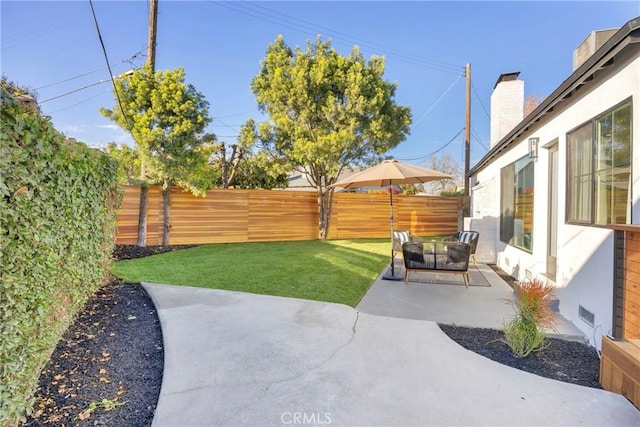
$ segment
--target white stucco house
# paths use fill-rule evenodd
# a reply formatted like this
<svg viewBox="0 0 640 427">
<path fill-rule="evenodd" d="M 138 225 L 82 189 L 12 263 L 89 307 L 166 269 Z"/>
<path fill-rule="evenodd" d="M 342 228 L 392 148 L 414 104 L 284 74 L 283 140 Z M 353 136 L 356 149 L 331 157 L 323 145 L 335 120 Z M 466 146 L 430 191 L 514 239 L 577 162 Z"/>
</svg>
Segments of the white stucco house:
<svg viewBox="0 0 640 427">
<path fill-rule="evenodd" d="M 556 285 L 560 313 L 579 328 L 598 349 L 603 335 L 611 333 L 613 321 L 614 242 L 612 230 L 606 228 L 606 224 L 638 224 L 640 220 L 640 16 L 626 23 L 619 29 L 592 32 L 574 52 L 573 73 L 529 115 L 523 118 L 524 86 L 517 73 L 504 74 L 498 79 L 491 98 L 491 146 L 489 151 L 469 172 L 471 201 L 470 218 L 465 218 L 465 228 L 479 231 L 481 235 L 477 252 L 478 261 L 494 263 L 520 280 L 539 278 Z"/>
</svg>

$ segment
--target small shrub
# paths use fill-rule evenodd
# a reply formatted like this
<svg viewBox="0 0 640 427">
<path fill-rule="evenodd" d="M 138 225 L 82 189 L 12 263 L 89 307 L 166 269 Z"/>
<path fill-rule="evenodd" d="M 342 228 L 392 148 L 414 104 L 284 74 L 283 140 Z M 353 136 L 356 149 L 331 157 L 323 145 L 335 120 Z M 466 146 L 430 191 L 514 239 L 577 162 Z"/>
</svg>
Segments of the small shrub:
<svg viewBox="0 0 640 427">
<path fill-rule="evenodd" d="M 515 291 L 517 298 L 515 303 L 517 311 L 520 316 L 532 322 L 542 328 L 550 328 L 555 330 L 555 326 L 558 324 L 559 320 L 558 314 L 552 310 L 555 294 L 555 288 L 546 282 L 536 279 L 526 282 L 518 282 L 515 287 Z"/>
<path fill-rule="evenodd" d="M 515 292 L 517 297 L 516 301 L 510 301 L 513 305 L 517 315 L 504 327 L 505 341 L 516 357 L 523 358 L 534 352 L 543 350 L 548 347 L 544 329 L 549 328 L 554 330 L 559 321 L 558 314 L 551 309 L 554 301 L 555 289 L 548 283 L 536 279 L 526 282 L 518 282 L 515 287 Z"/>
<path fill-rule="evenodd" d="M 445 197 L 462 197 L 464 194 L 464 190 L 444 190 L 440 192 L 440 196 Z"/>
<path fill-rule="evenodd" d="M 533 323 L 520 317 L 516 317 L 505 325 L 504 333 L 505 337 L 505 341 L 515 356 L 519 358 L 524 358 L 533 352 L 543 350 L 549 346 L 544 332 Z"/>
</svg>

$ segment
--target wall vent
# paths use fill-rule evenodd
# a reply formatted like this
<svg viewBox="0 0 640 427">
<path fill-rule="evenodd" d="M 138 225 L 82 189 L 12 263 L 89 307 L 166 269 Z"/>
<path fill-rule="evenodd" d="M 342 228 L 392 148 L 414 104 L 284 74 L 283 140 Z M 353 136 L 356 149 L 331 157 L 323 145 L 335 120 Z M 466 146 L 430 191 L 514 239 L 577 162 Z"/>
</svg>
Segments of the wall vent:
<svg viewBox="0 0 640 427">
<path fill-rule="evenodd" d="M 591 312 L 583 307 L 583 306 L 579 305 L 579 315 L 580 319 L 581 319 L 590 326 L 594 328 L 594 325 L 595 315 Z"/>
</svg>

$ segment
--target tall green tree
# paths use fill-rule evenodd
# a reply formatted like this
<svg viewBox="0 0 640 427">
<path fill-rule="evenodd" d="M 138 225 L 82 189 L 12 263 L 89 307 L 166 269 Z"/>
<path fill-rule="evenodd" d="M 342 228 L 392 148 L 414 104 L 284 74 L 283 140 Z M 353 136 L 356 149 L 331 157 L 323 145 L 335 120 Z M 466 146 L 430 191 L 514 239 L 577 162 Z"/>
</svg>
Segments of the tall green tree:
<svg viewBox="0 0 640 427">
<path fill-rule="evenodd" d="M 316 188 L 319 218 L 319 239 L 326 239 L 330 224 L 333 190 L 331 186 L 345 167 L 370 164 L 380 159 L 383 154 L 407 138 L 411 119 L 410 109 L 394 102 L 397 84 L 384 80 L 384 57 L 373 56 L 367 61 L 356 46 L 346 58 L 332 48 L 330 41 L 322 41 L 319 36 L 314 43 L 308 41 L 305 51 L 298 47 L 292 49 L 286 45 L 281 35 L 269 45 L 259 73 L 252 81 L 251 87 L 262 112 L 267 113 L 270 119 L 260 125 L 258 133 L 265 146 L 274 157 L 281 160 L 273 163 L 275 167 L 283 167 L 306 173 Z"/>
<path fill-rule="evenodd" d="M 112 109 L 101 108 L 101 113 L 131 133 L 136 142 L 139 155 L 146 167 L 148 175 L 154 180 L 162 183 L 164 212 L 163 245 L 169 245 L 170 217 L 170 186 L 178 184 L 196 194 L 204 194 L 207 190 L 199 185 L 201 181 L 192 179 L 192 167 L 201 161 L 201 153 L 197 148 L 204 142 L 200 135 L 211 120 L 208 115 L 208 103 L 203 96 L 193 85 L 185 83 L 185 73 L 182 68 L 153 72 L 148 64 L 128 75 L 123 75 L 116 80 L 116 106 Z"/>
</svg>

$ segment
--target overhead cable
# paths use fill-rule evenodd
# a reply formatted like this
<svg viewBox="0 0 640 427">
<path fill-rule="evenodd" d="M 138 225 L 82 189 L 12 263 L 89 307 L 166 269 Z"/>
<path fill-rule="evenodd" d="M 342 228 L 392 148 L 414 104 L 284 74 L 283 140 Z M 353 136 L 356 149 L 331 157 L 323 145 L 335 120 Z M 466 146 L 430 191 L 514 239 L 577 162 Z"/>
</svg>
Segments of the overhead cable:
<svg viewBox="0 0 640 427">
<path fill-rule="evenodd" d="M 230 118 L 248 114 L 249 113 L 258 112 L 260 111 L 256 109 L 252 109 L 254 110 L 251 110 L 239 113 L 226 115 L 222 116 L 218 116 L 214 115 L 212 119 L 217 120 L 221 118 Z"/>
<path fill-rule="evenodd" d="M 77 20 L 87 12 L 82 11 L 66 17 L 59 20 L 51 21 L 39 27 L 28 30 L 21 34 L 16 34 L 9 36 L 3 38 L 3 49 L 11 49 L 23 43 L 39 38 L 66 27 L 73 22 Z"/>
<path fill-rule="evenodd" d="M 489 119 L 491 118 L 490 114 L 487 110 L 487 109 L 483 103 L 474 85 L 473 86 L 473 82 L 471 82 L 471 86 L 482 108 Z"/>
<path fill-rule="evenodd" d="M 336 44 L 348 46 L 353 46 L 353 40 L 358 38 L 347 35 L 343 37 L 335 34 L 345 34 L 324 27 L 320 27 L 313 24 L 307 23 L 309 25 L 298 24 L 289 20 L 257 11 L 252 8 L 242 4 L 242 2 L 221 2 L 208 0 L 209 3 L 268 22 L 299 32 L 305 33 L 309 31 L 317 32 L 320 28 L 332 32 L 328 35 L 334 40 L 345 40 L 342 42 L 336 41 Z M 392 48 L 388 48 L 378 44 L 359 39 L 362 42 L 356 44 L 376 49 L 389 49 L 385 56 L 401 61 L 443 72 L 455 74 L 459 73 L 463 67 L 436 61 L 415 55 L 402 52 Z M 288 18 L 305 23 L 307 22 L 294 18 Z M 270 13 L 277 14 L 287 17 L 288 16 L 275 12 Z M 251 5 L 267 10 L 266 8 L 255 5 Z"/>
<path fill-rule="evenodd" d="M 474 137 L 479 144 L 486 150 L 489 151 L 489 149 L 482 141 L 473 128 L 471 128 L 471 132 Z"/>
<path fill-rule="evenodd" d="M 107 69 L 107 67 L 104 67 L 87 72 L 68 78 L 36 88 L 34 90 L 39 90 L 53 86 L 71 81 L 103 70 Z M 142 54 L 144 52 L 140 51 L 135 53 L 130 57 L 126 59 L 122 60 L 113 66 L 119 65 L 126 62 L 129 63 L 134 59 Z"/>
<path fill-rule="evenodd" d="M 444 92 L 436 101 L 413 125 L 413 127 L 417 126 L 438 104 L 448 93 L 451 90 L 464 74 L 462 73 L 458 75 L 458 77 L 454 81 Z"/>
<path fill-rule="evenodd" d="M 50 115 L 61 111 L 64 111 L 84 103 L 103 95 L 104 94 L 110 91 L 110 89 L 101 92 L 97 94 L 85 99 L 81 101 L 65 107 L 50 112 L 46 112 Z"/>
<path fill-rule="evenodd" d="M 47 99 L 39 102 L 39 104 L 41 104 L 72 94 L 83 90 L 97 85 L 109 82 L 111 80 L 107 79 L 92 83 L 84 86 L 67 92 Z"/>
<path fill-rule="evenodd" d="M 220 125 L 225 127 L 234 131 L 237 131 L 236 127 L 243 126 L 241 125 L 230 125 L 226 123 L 218 118 L 214 118 L 214 120 L 217 120 L 220 124 Z"/>
<path fill-rule="evenodd" d="M 95 12 L 92 0 L 89 0 L 90 5 L 96 28 L 103 53 L 109 72 L 114 91 L 123 116 L 126 122 L 129 129 L 133 128 L 132 127 L 128 117 L 123 107 L 122 103 L 113 75 L 104 43 L 102 38 L 101 33 Z M 132 138 L 136 139 L 130 131 Z"/>
<path fill-rule="evenodd" d="M 424 159 L 432 156 L 436 154 L 441 151 L 449 145 L 464 131 L 464 126 L 457 134 L 446 143 L 442 146 L 436 150 L 428 154 L 421 156 L 413 158 L 403 158 L 397 160 L 407 161 L 411 161 Z"/>
<path fill-rule="evenodd" d="M 448 68 L 452 71 L 458 71 L 464 67 L 442 61 L 423 57 L 410 53 L 404 52 L 394 48 L 360 38 L 326 27 L 296 18 L 270 9 L 258 4 L 242 1 L 235 4 L 246 7 L 249 6 L 254 9 L 258 8 L 272 14 L 279 15 L 287 19 L 296 21 L 311 26 L 313 31 L 313 27 L 330 32 L 358 42 L 362 45 L 366 45 L 377 48 L 381 48 L 386 52 L 391 51 L 399 55 L 407 56 L 417 60 L 424 61 L 430 63 L 434 66 Z"/>
</svg>

